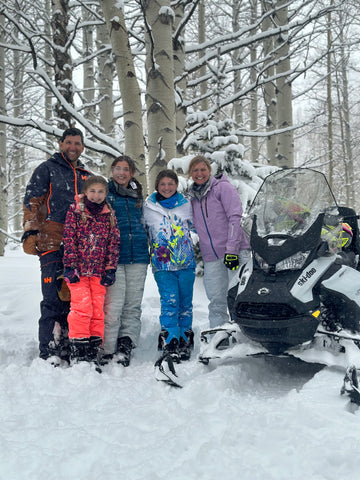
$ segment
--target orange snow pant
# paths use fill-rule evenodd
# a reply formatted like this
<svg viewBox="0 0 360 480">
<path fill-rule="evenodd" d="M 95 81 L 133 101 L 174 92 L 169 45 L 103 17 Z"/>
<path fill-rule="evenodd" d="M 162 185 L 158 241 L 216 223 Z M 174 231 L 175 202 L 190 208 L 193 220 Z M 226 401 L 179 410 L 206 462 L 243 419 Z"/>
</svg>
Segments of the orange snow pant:
<svg viewBox="0 0 360 480">
<path fill-rule="evenodd" d="M 75 283 L 68 283 L 71 295 L 70 312 L 68 316 L 69 338 L 89 338 L 92 336 L 100 336 L 103 340 L 104 328 L 104 310 L 103 310 L 106 288 L 100 284 L 100 277 L 91 277 L 81 276 L 79 282 Z"/>
</svg>

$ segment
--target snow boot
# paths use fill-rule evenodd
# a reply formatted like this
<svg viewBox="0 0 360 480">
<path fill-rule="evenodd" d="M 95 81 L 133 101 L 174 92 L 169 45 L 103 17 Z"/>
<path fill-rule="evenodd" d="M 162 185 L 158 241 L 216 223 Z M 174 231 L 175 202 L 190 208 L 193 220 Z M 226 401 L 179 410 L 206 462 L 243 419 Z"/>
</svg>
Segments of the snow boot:
<svg viewBox="0 0 360 480">
<path fill-rule="evenodd" d="M 180 363 L 179 346 L 179 342 L 177 338 L 173 337 L 169 343 L 165 342 L 169 334 L 166 330 L 161 330 L 158 340 L 158 350 L 162 350 L 164 352 L 163 353 L 162 357 L 166 357 L 167 355 L 171 356 L 173 362 Z"/>
<path fill-rule="evenodd" d="M 99 362 L 99 353 L 102 342 L 102 338 L 99 336 L 91 336 L 90 339 L 89 346 L 87 352 L 87 360 L 96 364 L 100 363 Z"/>
<path fill-rule="evenodd" d="M 70 364 L 72 365 L 79 362 L 84 361 L 88 361 L 88 353 L 90 346 L 90 338 L 74 338 L 70 340 Z"/>
<path fill-rule="evenodd" d="M 101 354 L 100 361 L 100 365 L 102 365 L 103 366 L 108 364 L 111 363 L 112 360 L 114 356 L 114 354 Z"/>
<path fill-rule="evenodd" d="M 117 343 L 116 358 L 116 362 L 121 364 L 125 367 L 129 366 L 130 362 L 131 354 L 131 352 L 134 346 L 132 340 L 127 336 L 119 338 L 118 337 Z"/>
<path fill-rule="evenodd" d="M 193 329 L 189 329 L 183 333 L 187 337 L 186 341 L 182 335 L 180 336 L 179 345 L 179 355 L 181 360 L 184 361 L 189 360 L 191 355 L 191 351 L 194 347 L 194 334 L 192 330 Z"/>
</svg>

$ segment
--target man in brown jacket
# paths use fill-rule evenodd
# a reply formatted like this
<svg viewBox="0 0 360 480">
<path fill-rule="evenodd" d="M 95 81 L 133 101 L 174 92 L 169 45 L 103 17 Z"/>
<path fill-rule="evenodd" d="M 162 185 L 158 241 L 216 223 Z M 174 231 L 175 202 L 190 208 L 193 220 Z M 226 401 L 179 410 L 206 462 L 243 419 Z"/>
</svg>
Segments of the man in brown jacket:
<svg viewBox="0 0 360 480">
<path fill-rule="evenodd" d="M 24 215 L 24 220 L 23 248 L 25 253 L 39 256 L 41 271 L 42 294 L 43 298 L 40 305 L 41 315 L 39 321 L 39 341 L 40 357 L 46 360 L 54 356 L 66 358 L 68 354 L 67 325 L 67 316 L 69 309 L 69 300 L 60 298 L 62 265 L 60 246 L 62 241 L 63 231 L 63 226 L 68 208 L 74 201 L 75 196 L 81 193 L 83 184 L 88 176 L 92 175 L 78 160 L 84 149 L 84 140 L 82 132 L 76 128 L 70 128 L 64 131 L 59 142 L 60 151 L 51 156 L 48 160 L 40 164 L 34 171 L 27 186 L 23 205 Z"/>
</svg>

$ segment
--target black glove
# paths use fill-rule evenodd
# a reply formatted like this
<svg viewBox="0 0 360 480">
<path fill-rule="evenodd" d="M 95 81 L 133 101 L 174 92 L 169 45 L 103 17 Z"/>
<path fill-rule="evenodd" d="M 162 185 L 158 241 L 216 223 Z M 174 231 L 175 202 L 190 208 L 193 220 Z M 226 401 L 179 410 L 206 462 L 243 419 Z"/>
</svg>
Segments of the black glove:
<svg viewBox="0 0 360 480">
<path fill-rule="evenodd" d="M 76 270 L 73 269 L 68 267 L 65 267 L 64 272 L 64 279 L 66 282 L 71 284 L 79 282 L 80 280 L 79 276 Z"/>
<path fill-rule="evenodd" d="M 116 270 L 114 269 L 110 269 L 105 271 L 101 278 L 100 284 L 106 287 L 110 286 L 114 284 L 116 278 L 115 277 Z"/>
<path fill-rule="evenodd" d="M 239 268 L 239 260 L 238 255 L 230 254 L 225 254 L 224 259 L 224 263 L 227 268 L 231 270 L 235 270 Z"/>
</svg>

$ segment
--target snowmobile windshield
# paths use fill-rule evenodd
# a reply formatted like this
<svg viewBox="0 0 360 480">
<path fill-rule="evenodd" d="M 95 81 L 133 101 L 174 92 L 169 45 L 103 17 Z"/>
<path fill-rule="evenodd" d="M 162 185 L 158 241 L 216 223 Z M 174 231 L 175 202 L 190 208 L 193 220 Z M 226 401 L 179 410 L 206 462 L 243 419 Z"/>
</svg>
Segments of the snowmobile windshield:
<svg viewBox="0 0 360 480">
<path fill-rule="evenodd" d="M 256 216 L 257 234 L 261 237 L 276 235 L 302 236 L 316 220 L 320 214 L 335 218 L 339 215 L 336 202 L 325 176 L 320 172 L 303 168 L 296 168 L 277 171 L 266 178 L 259 190 L 249 211 L 249 218 Z"/>
</svg>

